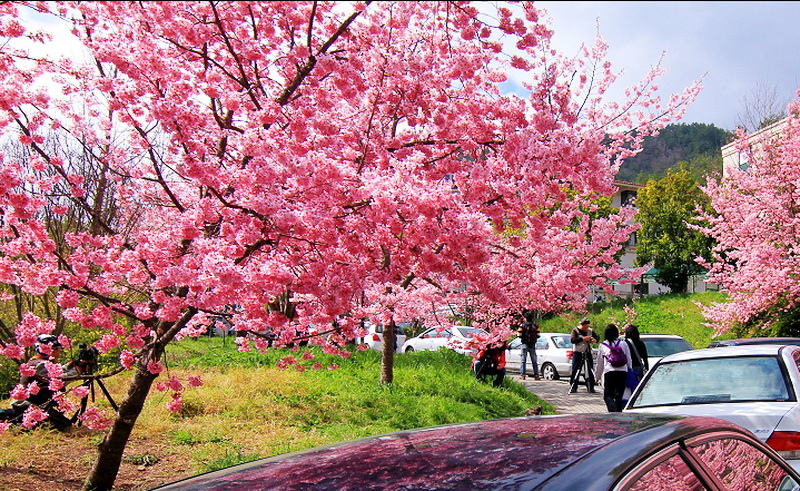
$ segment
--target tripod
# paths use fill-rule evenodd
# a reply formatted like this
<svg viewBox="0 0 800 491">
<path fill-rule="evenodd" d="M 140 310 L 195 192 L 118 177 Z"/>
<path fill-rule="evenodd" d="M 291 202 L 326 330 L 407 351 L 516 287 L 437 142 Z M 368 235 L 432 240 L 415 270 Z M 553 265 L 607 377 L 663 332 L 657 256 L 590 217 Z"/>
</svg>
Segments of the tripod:
<svg viewBox="0 0 800 491">
<path fill-rule="evenodd" d="M 104 395 L 114 410 L 116 411 L 120 410 L 102 381 L 102 380 L 93 376 L 90 370 L 90 377 L 85 380 L 82 385 L 84 386 L 88 386 L 90 390 L 89 394 L 81 399 L 81 404 L 79 409 L 73 417 L 72 422 L 77 421 L 79 426 L 81 425 L 80 417 L 85 413 L 87 406 L 89 396 L 94 403 L 95 399 L 95 383 L 99 386 Z"/>
<path fill-rule="evenodd" d="M 591 352 L 586 353 L 574 352 L 572 356 L 581 356 L 582 359 L 578 368 L 571 378 L 570 389 L 570 393 L 577 392 L 577 386 L 580 385 L 586 386 L 589 393 L 595 392 L 594 376 L 591 357 Z"/>
</svg>

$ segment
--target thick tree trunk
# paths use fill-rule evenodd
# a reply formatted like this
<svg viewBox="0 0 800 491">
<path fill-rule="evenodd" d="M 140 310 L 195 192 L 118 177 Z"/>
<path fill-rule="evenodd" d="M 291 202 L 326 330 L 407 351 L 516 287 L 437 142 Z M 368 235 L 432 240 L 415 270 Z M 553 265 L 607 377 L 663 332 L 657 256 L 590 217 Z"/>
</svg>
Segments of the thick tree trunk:
<svg viewBox="0 0 800 491">
<path fill-rule="evenodd" d="M 99 446 L 97 459 L 84 487 L 85 491 L 110 491 L 116 479 L 127 443 L 136 422 L 143 408 L 145 401 L 153 382 L 158 376 L 138 368 L 130 384 L 127 395 L 120 405 L 114 424 Z"/>
<path fill-rule="evenodd" d="M 117 415 L 112 427 L 98 447 L 98 457 L 84 485 L 84 491 L 111 491 L 118 474 L 124 452 L 136 422 L 143 409 L 147 397 L 158 374 L 151 373 L 147 368 L 149 361 L 157 362 L 161 360 L 167 345 L 173 340 L 175 336 L 192 318 L 198 311 L 194 308 L 188 308 L 178 322 L 161 324 L 153 328 L 155 332 L 161 333 L 157 341 L 153 342 L 148 352 L 143 354 L 138 362 L 126 396 L 120 405 Z M 180 292 L 185 295 L 185 291 Z"/>
<path fill-rule="evenodd" d="M 388 325 L 384 326 L 382 349 L 381 378 L 381 384 L 388 384 L 393 382 L 393 365 L 394 357 L 395 335 L 395 324 L 393 320 Z"/>
</svg>

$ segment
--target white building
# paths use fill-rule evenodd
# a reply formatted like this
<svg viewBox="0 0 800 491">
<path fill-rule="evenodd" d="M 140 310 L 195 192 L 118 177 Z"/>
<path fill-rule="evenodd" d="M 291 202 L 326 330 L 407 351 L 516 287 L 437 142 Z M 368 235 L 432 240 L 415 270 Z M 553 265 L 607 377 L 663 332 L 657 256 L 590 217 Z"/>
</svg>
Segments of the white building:
<svg viewBox="0 0 800 491">
<path fill-rule="evenodd" d="M 751 134 L 747 137 L 748 148 L 740 152 L 738 140 L 730 143 L 721 148 L 723 163 L 723 176 L 726 177 L 731 169 L 737 168 L 743 170 L 749 167 L 751 163 L 748 150 L 757 150 L 760 145 L 769 139 L 780 137 L 787 122 L 786 118 L 777 122 Z"/>
</svg>

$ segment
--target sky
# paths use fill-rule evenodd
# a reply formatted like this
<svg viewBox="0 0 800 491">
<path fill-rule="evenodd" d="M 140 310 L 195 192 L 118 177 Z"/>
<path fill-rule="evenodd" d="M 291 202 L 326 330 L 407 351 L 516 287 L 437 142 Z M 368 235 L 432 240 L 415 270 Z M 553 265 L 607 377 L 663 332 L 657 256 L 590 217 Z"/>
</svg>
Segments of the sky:
<svg viewBox="0 0 800 491">
<path fill-rule="evenodd" d="M 591 46 L 598 31 L 608 45 L 608 55 L 614 69 L 625 73 L 618 83 L 627 88 L 642 79 L 651 67 L 657 64 L 663 53 L 662 67 L 668 73 L 658 82 L 665 94 L 680 92 L 694 81 L 702 78 L 704 88 L 680 122 L 712 124 L 723 129 L 734 130 L 744 114 L 742 102 L 755 100 L 754 92 L 778 94 L 781 109 L 797 96 L 800 80 L 800 2 L 746 1 L 640 2 L 599 1 L 595 2 L 541 1 L 534 4 L 548 11 L 553 31 L 553 47 L 566 54 L 575 54 L 581 42 Z"/>
</svg>

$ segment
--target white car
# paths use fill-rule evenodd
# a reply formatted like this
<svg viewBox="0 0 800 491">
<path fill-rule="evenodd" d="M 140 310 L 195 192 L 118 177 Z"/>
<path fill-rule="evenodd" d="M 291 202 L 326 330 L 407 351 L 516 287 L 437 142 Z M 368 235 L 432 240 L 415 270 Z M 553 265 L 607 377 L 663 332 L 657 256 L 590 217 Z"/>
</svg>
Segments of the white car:
<svg viewBox="0 0 800 491">
<path fill-rule="evenodd" d="M 694 350 L 693 346 L 681 336 L 669 334 L 663 334 L 641 333 L 640 338 L 647 348 L 648 360 L 648 366 L 653 367 L 658 360 L 665 356 L 684 351 Z"/>
<path fill-rule="evenodd" d="M 415 337 L 407 339 L 403 348 L 403 352 L 408 353 L 416 351 L 429 350 L 435 351 L 443 347 L 449 348 L 460 353 L 467 354 L 473 354 L 473 351 L 466 345 L 475 335 L 488 336 L 487 330 L 472 327 L 455 325 L 447 328 L 441 327 L 434 327 L 427 329 Z"/>
<path fill-rule="evenodd" d="M 690 416 L 713 416 L 733 422 L 747 429 L 782 455 L 793 468 L 800 471 L 800 404 L 797 399 L 800 392 L 800 346 L 750 345 L 686 351 L 664 357 L 648 372 L 624 408 L 625 413 L 645 413 Z"/>
<path fill-rule="evenodd" d="M 574 346 L 571 341 L 569 334 L 559 333 L 541 333 L 536 345 L 537 360 L 541 378 L 547 380 L 556 380 L 562 377 L 569 377 L 571 373 Z M 519 372 L 521 368 L 521 342 L 518 337 L 510 342 L 506 357 L 506 370 Z M 526 364 L 526 371 L 528 375 L 533 375 L 533 369 L 530 365 L 530 354 Z"/>
<path fill-rule="evenodd" d="M 368 330 L 367 334 L 361 337 L 356 340 L 359 344 L 363 343 L 373 350 L 382 351 L 383 341 L 384 326 L 369 323 L 364 326 Z M 396 341 L 395 346 L 395 352 L 400 353 L 407 338 L 404 328 L 410 325 L 409 323 L 399 323 L 395 325 L 395 337 Z"/>
</svg>

